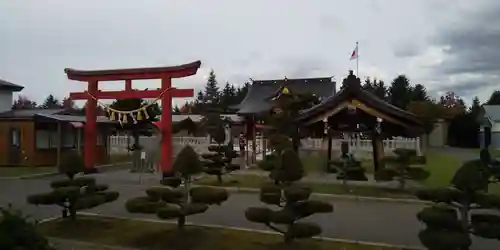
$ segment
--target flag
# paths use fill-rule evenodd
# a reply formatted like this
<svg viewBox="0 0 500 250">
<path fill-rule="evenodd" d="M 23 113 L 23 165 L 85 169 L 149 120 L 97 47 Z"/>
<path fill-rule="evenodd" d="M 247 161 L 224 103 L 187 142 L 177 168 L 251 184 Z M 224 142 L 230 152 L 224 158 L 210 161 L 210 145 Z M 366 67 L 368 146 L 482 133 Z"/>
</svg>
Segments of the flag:
<svg viewBox="0 0 500 250">
<path fill-rule="evenodd" d="M 350 60 L 353 60 L 358 58 L 358 44 L 356 44 L 356 46 L 352 53 L 351 54 Z"/>
</svg>

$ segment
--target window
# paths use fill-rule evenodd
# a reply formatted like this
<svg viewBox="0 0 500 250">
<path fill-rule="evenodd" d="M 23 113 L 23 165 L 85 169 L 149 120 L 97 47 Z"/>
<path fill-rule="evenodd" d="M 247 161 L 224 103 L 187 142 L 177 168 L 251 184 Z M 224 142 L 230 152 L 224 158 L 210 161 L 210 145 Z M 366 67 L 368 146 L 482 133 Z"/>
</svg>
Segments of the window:
<svg viewBox="0 0 500 250">
<path fill-rule="evenodd" d="M 48 130 L 36 130 L 35 135 L 36 133 L 36 139 L 35 137 L 36 144 L 36 148 L 39 149 L 49 149 L 50 147 L 50 131 Z"/>
<path fill-rule="evenodd" d="M 36 149 L 56 149 L 58 146 L 58 137 L 57 130 L 38 129 L 35 131 L 36 137 Z M 75 148 L 77 143 L 77 129 L 64 129 L 61 136 L 62 144 L 62 148 Z M 98 129 L 96 139 L 96 146 L 105 146 L 106 133 Z M 80 142 L 82 146 L 86 138 L 85 137 L 83 129 L 80 133 Z"/>
</svg>

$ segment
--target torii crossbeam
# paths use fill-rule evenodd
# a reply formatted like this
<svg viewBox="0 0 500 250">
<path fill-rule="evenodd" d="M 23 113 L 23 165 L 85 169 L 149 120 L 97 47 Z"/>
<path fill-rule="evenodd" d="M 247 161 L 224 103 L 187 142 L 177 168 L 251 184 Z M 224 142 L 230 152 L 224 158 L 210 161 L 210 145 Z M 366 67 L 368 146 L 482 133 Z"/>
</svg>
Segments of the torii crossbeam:
<svg viewBox="0 0 500 250">
<path fill-rule="evenodd" d="M 107 70 L 78 70 L 66 68 L 65 71 L 69 80 L 83 81 L 88 83 L 88 90 L 83 92 L 70 93 L 71 100 L 87 100 L 86 107 L 86 119 L 84 137 L 84 160 L 87 171 L 91 172 L 95 167 L 96 137 L 97 99 L 117 99 L 140 98 L 158 98 L 166 90 L 167 90 L 161 97 L 161 101 L 162 113 L 161 118 L 162 122 L 161 167 L 164 176 L 170 176 L 172 173 L 171 169 L 172 161 L 171 128 L 172 116 L 172 98 L 194 97 L 194 89 L 180 89 L 172 88 L 172 78 L 180 78 L 195 75 L 201 64 L 200 60 L 191 63 L 177 66 L 167 67 L 123 69 Z M 158 90 L 132 90 L 132 80 L 144 80 L 146 79 L 161 79 L 161 88 Z M 125 91 L 100 91 L 97 84 L 102 81 L 116 81 L 119 80 L 125 80 Z"/>
</svg>

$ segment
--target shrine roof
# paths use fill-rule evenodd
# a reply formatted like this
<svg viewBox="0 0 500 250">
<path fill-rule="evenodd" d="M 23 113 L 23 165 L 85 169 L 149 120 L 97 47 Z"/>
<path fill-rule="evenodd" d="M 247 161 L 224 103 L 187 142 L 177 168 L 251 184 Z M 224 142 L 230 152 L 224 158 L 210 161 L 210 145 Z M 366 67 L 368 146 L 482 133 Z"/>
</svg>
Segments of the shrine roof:
<svg viewBox="0 0 500 250">
<path fill-rule="evenodd" d="M 380 99 L 373 94 L 361 88 L 360 80 L 355 76 L 351 73 L 346 80 L 348 81 L 345 88 L 340 91 L 335 95 L 330 97 L 319 104 L 307 110 L 303 111 L 297 119 L 298 122 L 303 123 L 307 123 L 316 122 L 323 119 L 324 116 L 338 108 L 347 101 L 352 100 L 356 100 L 363 103 L 365 105 L 382 113 L 398 119 L 407 124 L 418 127 L 423 126 L 421 121 L 413 113 L 403 110 Z"/>
<path fill-rule="evenodd" d="M 250 85 L 246 96 L 240 104 L 233 107 L 234 109 L 238 110 L 237 113 L 244 115 L 256 114 L 268 111 L 272 108 L 272 102 L 270 98 L 276 95 L 285 85 L 291 93 L 298 94 L 306 94 L 308 93 L 316 95 L 320 100 L 325 99 L 335 94 L 336 82 L 332 81 L 332 77 L 322 77 L 320 78 L 280 79 L 272 80 L 253 80 L 251 85 Z"/>
<path fill-rule="evenodd" d="M 9 91 L 18 92 L 25 88 L 24 87 L 7 81 L 0 79 L 0 89 L 11 90 Z"/>
<path fill-rule="evenodd" d="M 201 61 L 196 61 L 191 63 L 174 66 L 160 67 L 152 67 L 138 68 L 118 69 L 96 70 L 80 70 L 69 68 L 65 68 L 64 70 L 69 79 L 84 81 L 94 78 L 100 80 L 112 80 L 145 79 L 153 79 L 160 78 L 162 74 L 175 74 L 170 77 L 176 78 L 188 76 L 196 74 L 197 70 L 201 65 Z"/>
</svg>

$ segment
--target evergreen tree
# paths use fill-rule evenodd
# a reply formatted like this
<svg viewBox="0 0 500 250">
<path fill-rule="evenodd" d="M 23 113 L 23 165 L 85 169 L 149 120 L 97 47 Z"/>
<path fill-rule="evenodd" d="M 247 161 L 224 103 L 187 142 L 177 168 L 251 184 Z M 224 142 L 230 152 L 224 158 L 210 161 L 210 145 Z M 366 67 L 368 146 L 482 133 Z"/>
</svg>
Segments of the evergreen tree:
<svg viewBox="0 0 500 250">
<path fill-rule="evenodd" d="M 408 79 L 405 75 L 400 75 L 394 79 L 391 84 L 388 91 L 389 93 L 389 102 L 393 105 L 401 109 L 406 109 L 407 105 L 411 102 L 412 98 L 412 89 L 410 85 L 410 83 Z"/>
<path fill-rule="evenodd" d="M 428 101 L 429 99 L 428 94 L 427 96 L 426 88 L 421 84 L 416 84 L 411 90 L 411 96 L 412 94 L 411 101 Z"/>
<path fill-rule="evenodd" d="M 220 109 L 225 113 L 227 113 L 229 111 L 229 107 L 234 104 L 233 103 L 235 93 L 233 92 L 232 85 L 230 85 L 227 81 L 224 87 L 220 96 Z"/>
<path fill-rule="evenodd" d="M 172 112 L 174 112 L 172 113 L 177 115 L 182 113 L 181 112 L 181 111 L 179 107 L 177 106 L 179 105 L 175 105 Z"/>
<path fill-rule="evenodd" d="M 469 114 L 470 113 L 475 117 L 477 117 L 479 114 L 481 110 L 481 105 L 479 100 L 477 96 L 476 95 L 473 99 L 472 104 L 469 110 Z"/>
<path fill-rule="evenodd" d="M 75 106 L 74 102 L 68 97 L 65 97 L 62 101 L 61 105 L 62 105 L 63 108 L 70 109 L 74 108 Z"/>
<path fill-rule="evenodd" d="M 313 237 L 321 234 L 322 230 L 320 226 L 314 223 L 299 221 L 316 213 L 328 213 L 333 212 L 333 205 L 322 201 L 309 200 L 312 191 L 309 187 L 297 183 L 304 175 L 303 167 L 298 155 L 290 148 L 284 150 L 282 154 L 277 156 L 278 158 L 269 165 L 267 170 L 270 171 L 270 177 L 275 183 L 266 183 L 261 187 L 260 200 L 265 204 L 278 206 L 280 210 L 273 210 L 267 207 L 251 207 L 246 210 L 245 217 L 250 221 L 262 224 L 277 232 L 283 234 L 285 243 L 289 243 L 296 239 Z"/>
<path fill-rule="evenodd" d="M 491 95 L 487 102 L 485 103 L 488 105 L 500 105 L 500 92 L 499 90 L 495 90 Z"/>
<path fill-rule="evenodd" d="M 218 107 L 220 100 L 220 96 L 218 84 L 214 70 L 211 70 L 206 84 L 205 87 L 203 102 L 204 104 L 210 106 L 211 108 Z"/>
<path fill-rule="evenodd" d="M 364 82 L 362 86 L 362 89 L 374 94 L 375 88 L 374 84 L 376 80 L 375 79 L 373 83 L 370 78 L 371 77 L 367 77 Z"/>
<path fill-rule="evenodd" d="M 204 166 L 204 172 L 210 175 L 216 175 L 219 183 L 222 183 L 222 176 L 230 173 L 236 170 L 240 169 L 240 165 L 231 163 L 238 156 L 232 144 L 231 138 L 226 138 L 226 133 L 225 128 L 226 122 L 220 118 L 220 114 L 215 112 L 206 114 L 203 124 L 209 129 L 207 129 L 211 139 L 215 141 L 218 145 L 211 145 L 207 148 L 211 153 L 206 153 L 201 156 L 208 161 L 203 162 Z M 227 139 L 229 139 L 229 143 L 227 145 L 223 145 Z"/>
<path fill-rule="evenodd" d="M 13 209 L 10 205 L 6 208 L 0 208 L 0 249 L 5 250 L 57 250 L 50 246 L 48 239 L 37 230 L 37 223 L 30 220 L 29 216 L 23 215 L 21 211 Z"/>
<path fill-rule="evenodd" d="M 382 100 L 387 101 L 388 101 L 388 92 L 387 85 L 386 87 L 384 81 L 380 80 L 376 81 L 378 80 L 374 79 L 373 84 L 374 88 L 374 92 L 373 92 L 376 96 Z"/>
<path fill-rule="evenodd" d="M 20 95 L 16 101 L 14 103 L 12 109 L 33 109 L 37 108 L 37 103 L 24 96 Z"/>
<path fill-rule="evenodd" d="M 244 86 L 239 87 L 236 91 L 236 95 L 235 104 L 237 104 L 241 103 L 246 96 L 249 88 L 250 87 L 250 83 L 248 82 L 246 82 L 242 85 Z"/>
<path fill-rule="evenodd" d="M 54 109 L 61 108 L 62 106 L 59 100 L 56 98 L 51 94 L 44 100 L 44 101 L 41 107 L 41 108 L 46 109 Z"/>
<path fill-rule="evenodd" d="M 492 239 L 500 239 L 500 217 L 498 213 L 500 210 L 500 196 L 492 193 L 488 193 L 488 187 L 490 183 L 499 181 L 500 175 L 500 168 L 497 162 L 491 162 L 490 156 L 487 150 L 483 149 L 480 154 L 480 159 L 467 162 L 462 165 L 456 172 L 451 181 L 451 187 L 445 188 L 424 189 L 417 192 L 417 197 L 422 200 L 434 202 L 434 204 L 425 208 L 417 214 L 417 218 L 427 227 L 419 233 L 419 237 L 422 244 L 430 250 L 467 250 L 472 243 L 470 234 L 480 237 Z M 496 213 L 489 211 L 493 209 Z"/>
<path fill-rule="evenodd" d="M 62 207 L 62 218 L 69 218 L 73 221 L 76 220 L 76 215 L 77 211 L 88 209 L 107 203 L 114 201 L 118 198 L 119 192 L 107 191 L 108 186 L 96 183 L 95 179 L 91 177 L 83 177 L 75 178 L 76 174 L 84 172 L 84 165 L 83 160 L 76 150 L 72 150 L 66 154 L 60 169 L 60 172 L 66 175 L 68 179 L 51 181 L 50 185 L 53 190 L 47 193 L 36 194 L 27 196 L 27 200 L 29 204 L 38 205 L 56 205 Z"/>
<path fill-rule="evenodd" d="M 177 225 L 179 229 L 183 229 L 186 223 L 187 216 L 206 212 L 210 205 L 219 205 L 228 199 L 228 194 L 226 190 L 222 188 L 200 187 L 191 187 L 193 180 L 193 176 L 200 174 L 203 170 L 203 166 L 199 160 L 199 157 L 192 147 L 186 146 L 178 154 L 172 167 L 177 176 L 163 179 L 161 183 L 164 187 L 153 187 L 146 190 L 147 196 L 134 198 L 127 201 L 125 205 L 127 211 L 133 213 L 156 214 L 158 218 L 167 220 L 172 219 L 177 219 Z"/>
</svg>

